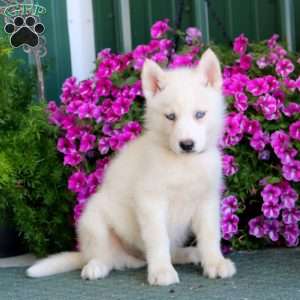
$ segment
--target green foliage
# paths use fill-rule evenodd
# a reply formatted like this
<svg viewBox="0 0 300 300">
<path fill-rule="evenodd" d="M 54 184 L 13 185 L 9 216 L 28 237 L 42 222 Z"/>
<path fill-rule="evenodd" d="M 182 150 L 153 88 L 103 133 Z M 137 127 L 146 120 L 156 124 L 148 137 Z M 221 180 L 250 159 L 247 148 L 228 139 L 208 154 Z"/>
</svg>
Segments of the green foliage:
<svg viewBox="0 0 300 300">
<path fill-rule="evenodd" d="M 11 59 L 12 52 L 6 41 L 0 39 L 0 157 L 0 214 L 1 220 L 5 217 L 19 231 L 28 250 L 38 255 L 44 255 L 49 253 L 72 248 L 75 244 L 73 225 L 71 217 L 72 203 L 72 197 L 68 192 L 66 187 L 68 170 L 63 167 L 59 154 L 56 149 L 57 131 L 55 127 L 49 126 L 45 103 L 36 104 L 33 100 L 35 93 L 35 81 L 31 72 L 22 68 L 21 62 Z"/>
</svg>

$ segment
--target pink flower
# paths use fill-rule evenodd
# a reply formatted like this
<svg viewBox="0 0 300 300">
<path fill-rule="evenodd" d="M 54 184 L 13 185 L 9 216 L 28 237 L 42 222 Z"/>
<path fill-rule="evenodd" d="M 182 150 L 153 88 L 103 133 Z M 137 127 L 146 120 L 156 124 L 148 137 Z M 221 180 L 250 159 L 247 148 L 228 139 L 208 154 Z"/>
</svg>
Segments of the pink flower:
<svg viewBox="0 0 300 300">
<path fill-rule="evenodd" d="M 86 152 L 94 148 L 94 144 L 96 140 L 96 136 L 87 132 L 84 132 L 81 136 L 80 142 L 80 146 L 79 151 L 84 152 Z"/>
<path fill-rule="evenodd" d="M 222 199 L 221 206 L 222 215 L 233 213 L 235 213 L 237 211 L 238 207 L 238 201 L 236 197 L 231 195 L 232 196 L 228 196 Z"/>
<path fill-rule="evenodd" d="M 299 242 L 299 236 L 300 232 L 299 229 L 298 224 L 287 224 L 289 225 L 284 225 L 283 230 L 283 235 L 287 243 L 287 246 L 294 247 L 292 246 L 297 246 Z"/>
<path fill-rule="evenodd" d="M 234 136 L 243 133 L 244 128 L 245 118 L 243 114 L 237 113 L 231 113 L 227 116 L 225 124 L 225 132 L 229 134 L 227 135 Z"/>
<path fill-rule="evenodd" d="M 278 186 L 270 185 L 272 184 L 267 184 L 264 188 L 261 193 L 262 199 L 263 197 L 264 202 L 271 202 L 278 203 L 279 197 L 281 194 L 281 190 Z"/>
<path fill-rule="evenodd" d="M 287 208 L 290 209 L 295 207 L 295 204 L 299 197 L 297 192 L 289 186 L 288 187 L 288 188 L 282 191 L 282 192 L 281 196 L 280 196 L 283 208 Z"/>
<path fill-rule="evenodd" d="M 289 163 L 282 166 L 282 173 L 284 178 L 289 181 L 300 182 L 300 161 L 294 160 Z"/>
<path fill-rule="evenodd" d="M 194 27 L 188 27 L 186 31 L 186 37 L 185 39 L 187 44 L 191 45 L 191 44 L 199 42 L 200 38 L 202 37 L 202 33 L 201 32 L 198 28 Z"/>
<path fill-rule="evenodd" d="M 259 69 L 263 69 L 267 67 L 269 64 L 269 63 L 266 57 L 263 57 L 259 58 L 256 62 L 256 63 L 259 68 Z"/>
<path fill-rule="evenodd" d="M 269 142 L 269 138 L 268 134 L 265 133 L 261 131 L 256 131 L 253 135 L 250 141 L 250 143 L 251 147 L 257 151 L 262 151 Z"/>
<path fill-rule="evenodd" d="M 266 96 L 262 96 L 258 98 L 257 103 L 262 111 L 264 115 L 264 117 L 268 120 L 275 120 L 279 118 L 280 116 L 279 108 L 277 99 L 272 96 L 268 94 L 264 95 Z"/>
<path fill-rule="evenodd" d="M 277 45 L 277 42 L 279 38 L 279 35 L 277 34 L 273 34 L 271 38 L 269 39 L 267 44 L 270 49 L 274 49 Z"/>
<path fill-rule="evenodd" d="M 287 59 L 282 59 L 278 61 L 276 65 L 276 70 L 277 74 L 283 77 L 285 77 L 287 76 L 294 71 L 294 67 L 295 68 L 291 60 Z"/>
<path fill-rule="evenodd" d="M 282 219 L 285 225 L 286 224 L 297 224 L 300 220 L 300 210 L 299 210 L 295 208 L 290 208 L 292 209 L 284 209 L 282 212 Z"/>
<path fill-rule="evenodd" d="M 238 171 L 238 167 L 235 160 L 234 156 L 229 155 L 225 154 L 223 156 L 223 172 L 225 176 L 231 176 L 237 172 Z"/>
<path fill-rule="evenodd" d="M 245 34 L 241 34 L 239 37 L 235 38 L 233 48 L 234 52 L 240 55 L 243 55 L 246 51 L 248 44 L 248 38 L 243 35 Z"/>
<path fill-rule="evenodd" d="M 170 29 L 168 24 L 170 20 L 166 19 L 163 21 L 158 21 L 152 25 L 151 30 L 151 37 L 154 39 L 158 39 L 160 38 Z"/>
<path fill-rule="evenodd" d="M 64 165 L 76 166 L 82 161 L 82 157 L 81 156 L 78 152 L 74 151 L 73 151 L 69 153 L 64 156 Z"/>
<path fill-rule="evenodd" d="M 258 238 L 260 238 L 264 236 L 264 230 L 265 232 L 264 225 L 264 220 L 263 216 L 259 216 L 261 217 L 256 217 L 251 219 L 248 223 L 249 227 L 249 234 L 254 236 Z"/>
<path fill-rule="evenodd" d="M 245 132 L 249 134 L 253 135 L 257 132 L 262 132 L 262 129 L 260 124 L 259 121 L 255 120 L 249 120 L 247 119 L 245 123 Z"/>
<path fill-rule="evenodd" d="M 263 227 L 264 231 L 264 235 L 268 236 L 272 241 L 276 241 L 279 239 L 280 225 L 281 225 L 279 221 L 275 220 L 265 220 Z"/>
<path fill-rule="evenodd" d="M 300 104 L 294 102 L 290 102 L 287 106 L 282 108 L 282 111 L 285 116 L 290 117 L 296 114 L 299 114 L 300 112 Z"/>
<path fill-rule="evenodd" d="M 71 191 L 76 192 L 76 193 L 81 191 L 86 185 L 86 175 L 81 171 L 76 171 L 76 172 L 72 174 L 69 178 L 68 183 L 68 187 Z"/>
<path fill-rule="evenodd" d="M 239 92 L 234 95 L 235 99 L 234 106 L 239 112 L 243 112 L 247 110 L 248 106 L 248 98 L 245 93 Z"/>
<path fill-rule="evenodd" d="M 263 203 L 262 207 L 262 211 L 265 217 L 270 218 L 275 218 L 275 219 L 279 217 L 281 208 L 278 202 L 279 201 L 274 200 L 270 200 L 268 201 Z"/>
<path fill-rule="evenodd" d="M 300 141 L 300 121 L 297 121 L 293 123 L 289 126 L 289 131 L 290 137 L 291 137 L 296 140 L 299 141 Z"/>
<path fill-rule="evenodd" d="M 57 150 L 62 153 L 67 154 L 76 151 L 75 145 L 69 140 L 65 138 L 59 138 L 57 144 Z"/>
<path fill-rule="evenodd" d="M 247 70 L 250 69 L 252 62 L 252 56 L 250 54 L 246 54 L 241 56 L 239 62 L 240 66 L 243 70 Z"/>
<path fill-rule="evenodd" d="M 248 81 L 247 86 L 247 90 L 254 96 L 259 96 L 268 92 L 269 91 L 269 87 L 268 83 L 265 78 L 261 77 L 263 78 L 258 78 L 251 80 Z"/>
<path fill-rule="evenodd" d="M 110 148 L 110 141 L 109 143 L 110 139 L 107 137 L 103 137 L 99 139 L 98 148 L 100 153 L 103 155 L 107 154 Z"/>
</svg>

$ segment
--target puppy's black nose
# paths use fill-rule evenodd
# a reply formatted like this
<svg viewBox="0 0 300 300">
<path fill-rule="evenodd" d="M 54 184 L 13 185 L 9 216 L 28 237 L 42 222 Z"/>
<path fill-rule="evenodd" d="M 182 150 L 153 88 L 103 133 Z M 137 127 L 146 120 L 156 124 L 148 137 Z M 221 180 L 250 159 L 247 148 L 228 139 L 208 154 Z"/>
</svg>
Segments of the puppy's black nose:
<svg viewBox="0 0 300 300">
<path fill-rule="evenodd" d="M 188 140 L 184 140 L 179 142 L 179 145 L 182 150 L 186 152 L 191 152 L 193 150 L 194 146 L 194 141 L 189 139 Z"/>
</svg>

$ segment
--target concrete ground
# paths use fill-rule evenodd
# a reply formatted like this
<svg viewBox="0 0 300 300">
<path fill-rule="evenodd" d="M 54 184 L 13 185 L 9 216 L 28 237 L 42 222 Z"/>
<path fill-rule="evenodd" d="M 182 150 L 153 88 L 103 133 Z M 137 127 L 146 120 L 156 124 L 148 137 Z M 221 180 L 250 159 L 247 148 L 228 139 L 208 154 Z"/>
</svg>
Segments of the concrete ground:
<svg viewBox="0 0 300 300">
<path fill-rule="evenodd" d="M 223 280 L 211 280 L 203 277 L 200 268 L 195 266 L 176 266 L 181 280 L 180 284 L 167 287 L 157 287 L 149 286 L 146 281 L 146 269 L 112 272 L 108 278 L 95 281 L 87 281 L 81 280 L 79 271 L 38 279 L 33 279 L 25 277 L 25 267 L 0 268 L 0 300 L 13 300 L 18 299 L 27 300 L 62 300 L 69 299 L 75 300 L 80 299 L 84 300 L 95 299 L 99 300 L 120 299 L 128 299 L 132 300 L 139 299 L 156 300 L 171 299 L 190 300 L 194 299 L 247 300 L 289 300 L 300 299 L 300 248 L 296 249 L 273 249 L 249 252 L 237 252 L 230 255 L 237 265 L 238 274 L 231 279 Z M 29 262 L 30 257 L 25 259 L 21 262 Z M 3 260 L 0 264 L 3 266 Z"/>
</svg>

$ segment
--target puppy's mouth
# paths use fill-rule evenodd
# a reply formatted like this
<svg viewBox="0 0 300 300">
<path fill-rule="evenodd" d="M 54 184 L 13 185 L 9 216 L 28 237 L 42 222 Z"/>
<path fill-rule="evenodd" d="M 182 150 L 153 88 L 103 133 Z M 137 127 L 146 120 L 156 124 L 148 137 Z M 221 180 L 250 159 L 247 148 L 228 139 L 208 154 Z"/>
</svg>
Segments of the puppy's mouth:
<svg viewBox="0 0 300 300">
<path fill-rule="evenodd" d="M 205 149 L 204 149 L 200 151 L 192 150 L 185 151 L 187 150 L 184 151 L 182 150 L 181 149 L 180 154 L 190 155 L 193 154 L 198 155 L 196 154 L 201 154 L 205 152 Z"/>
</svg>

